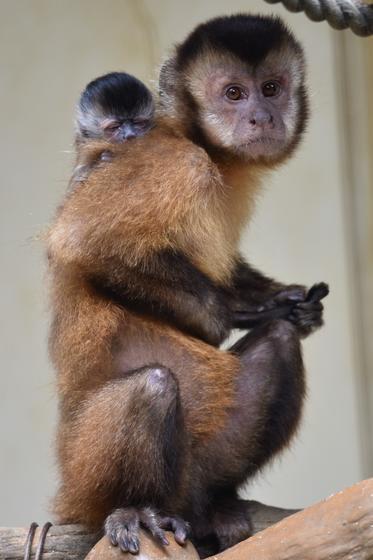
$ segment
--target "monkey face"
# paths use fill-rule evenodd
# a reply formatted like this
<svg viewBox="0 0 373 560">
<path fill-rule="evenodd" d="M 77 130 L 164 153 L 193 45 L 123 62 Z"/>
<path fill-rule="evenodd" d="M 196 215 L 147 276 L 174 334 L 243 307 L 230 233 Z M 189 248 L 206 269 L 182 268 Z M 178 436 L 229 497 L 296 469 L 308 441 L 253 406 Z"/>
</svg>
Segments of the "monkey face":
<svg viewBox="0 0 373 560">
<path fill-rule="evenodd" d="M 290 155 L 298 143 L 307 122 L 308 110 L 306 91 L 304 83 L 304 60 L 303 51 L 299 43 L 279 18 L 240 14 L 212 19 L 197 26 L 183 42 L 176 46 L 174 56 L 163 65 L 160 75 L 161 104 L 168 114 L 181 121 L 187 136 L 211 152 L 218 153 L 225 152 L 243 159 L 270 166 L 283 160 Z"/>
<path fill-rule="evenodd" d="M 198 108 L 200 125 L 211 144 L 234 153 L 248 160 L 267 162 L 280 161 L 289 153 L 299 134 L 299 123 L 304 117 L 304 101 L 302 97 L 302 88 L 303 74 L 299 58 L 292 57 L 292 52 L 285 49 L 281 52 L 273 52 L 260 64 L 256 66 L 245 64 L 231 55 L 217 56 L 213 53 L 205 54 L 194 66 L 187 83 Z"/>
<path fill-rule="evenodd" d="M 121 72 L 113 72 L 97 78 L 88 84 L 81 95 L 77 108 L 76 129 L 78 142 L 87 139 L 104 139 L 110 142 L 119 143 L 144 135 L 153 125 L 154 107 L 153 96 L 146 86 L 134 76 Z"/>
</svg>

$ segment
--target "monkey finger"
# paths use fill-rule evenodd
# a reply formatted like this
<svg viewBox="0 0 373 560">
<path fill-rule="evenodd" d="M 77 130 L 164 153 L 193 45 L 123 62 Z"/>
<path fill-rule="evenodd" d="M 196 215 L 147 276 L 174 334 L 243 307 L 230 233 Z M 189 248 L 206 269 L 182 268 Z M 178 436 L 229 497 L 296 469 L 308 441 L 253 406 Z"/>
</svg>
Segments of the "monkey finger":
<svg viewBox="0 0 373 560">
<path fill-rule="evenodd" d="M 314 284 L 309 290 L 306 297 L 306 301 L 310 302 L 314 302 L 322 299 L 326 297 L 329 293 L 329 287 L 326 283 L 322 282 L 320 283 Z"/>
<path fill-rule="evenodd" d="M 322 313 L 318 311 L 306 311 L 296 310 L 295 308 L 289 316 L 289 320 L 298 321 L 317 322 L 322 320 Z"/>
<path fill-rule="evenodd" d="M 304 302 L 300 302 L 294 305 L 294 311 L 298 310 L 313 311 L 311 310 L 318 311 L 318 312 L 323 310 L 324 308 L 323 304 L 319 301 L 310 302 L 306 301 Z"/>
<path fill-rule="evenodd" d="M 306 287 L 299 285 L 289 285 L 277 293 L 273 298 L 276 303 L 295 302 L 300 302 L 305 300 L 306 296 Z"/>
<path fill-rule="evenodd" d="M 317 318 L 318 317 L 322 317 L 323 313 L 323 309 L 312 309 L 314 308 L 308 309 L 304 309 L 294 308 L 289 315 L 300 319 L 309 317 L 309 318 L 313 317 Z"/>
<path fill-rule="evenodd" d="M 313 330 L 322 326 L 323 324 L 323 320 L 321 315 L 306 315 L 298 316 L 292 315 L 288 317 L 291 322 L 296 325 L 296 327 L 302 331 L 309 332 Z"/>
<path fill-rule="evenodd" d="M 261 312 L 269 310 L 276 308 L 280 306 L 293 304 L 305 301 L 306 295 L 306 288 L 302 286 L 298 285 L 291 285 L 286 287 L 278 292 L 272 297 L 257 307 L 256 311 Z"/>
</svg>

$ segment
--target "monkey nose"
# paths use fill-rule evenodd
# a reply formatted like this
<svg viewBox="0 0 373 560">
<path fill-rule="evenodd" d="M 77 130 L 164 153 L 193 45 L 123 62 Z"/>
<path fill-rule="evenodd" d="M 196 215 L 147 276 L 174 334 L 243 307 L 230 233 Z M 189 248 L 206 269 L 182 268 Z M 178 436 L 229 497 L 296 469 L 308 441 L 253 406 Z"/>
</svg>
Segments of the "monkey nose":
<svg viewBox="0 0 373 560">
<path fill-rule="evenodd" d="M 137 137 L 136 136 L 136 134 L 131 124 L 123 124 L 120 128 L 119 134 L 123 140 L 126 140 Z"/>
<path fill-rule="evenodd" d="M 269 111 L 265 110 L 258 110 L 254 112 L 249 116 L 249 122 L 252 127 L 269 128 L 274 128 L 274 119 L 272 115 Z"/>
</svg>

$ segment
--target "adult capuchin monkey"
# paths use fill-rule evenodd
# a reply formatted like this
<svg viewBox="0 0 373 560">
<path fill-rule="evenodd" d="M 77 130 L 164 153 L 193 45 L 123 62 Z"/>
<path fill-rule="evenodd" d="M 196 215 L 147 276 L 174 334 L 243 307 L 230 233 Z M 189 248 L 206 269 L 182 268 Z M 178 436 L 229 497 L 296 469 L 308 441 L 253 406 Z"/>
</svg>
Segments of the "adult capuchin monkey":
<svg viewBox="0 0 373 560">
<path fill-rule="evenodd" d="M 247 502 L 238 498 L 236 489 L 289 443 L 299 423 L 305 390 L 300 340 L 322 324 L 322 299 L 328 288 L 322 283 L 308 290 L 298 286 L 285 286 L 264 276 L 244 263 L 236 250 L 241 230 L 253 209 L 254 200 L 264 174 L 288 158 L 300 140 L 307 118 L 303 50 L 279 18 L 238 15 L 214 19 L 199 26 L 179 45 L 161 75 L 162 108 L 155 119 L 155 126 L 140 138 L 122 143 L 88 140 L 79 145 L 80 159 L 92 169 L 83 181 L 76 180 L 59 209 L 49 234 L 49 255 L 54 319 L 51 334 L 51 355 L 58 372 L 60 407 L 58 446 L 61 482 L 54 506 L 60 522 L 79 522 L 93 528 L 103 526 L 112 543 L 124 551 L 139 552 L 139 526 L 146 528 L 162 543 L 168 543 L 163 529 L 171 529 L 181 545 L 189 534 L 203 555 L 227 548 L 252 534 Z M 226 352 L 218 348 L 233 327 L 247 328 L 257 325 Z"/>
</svg>

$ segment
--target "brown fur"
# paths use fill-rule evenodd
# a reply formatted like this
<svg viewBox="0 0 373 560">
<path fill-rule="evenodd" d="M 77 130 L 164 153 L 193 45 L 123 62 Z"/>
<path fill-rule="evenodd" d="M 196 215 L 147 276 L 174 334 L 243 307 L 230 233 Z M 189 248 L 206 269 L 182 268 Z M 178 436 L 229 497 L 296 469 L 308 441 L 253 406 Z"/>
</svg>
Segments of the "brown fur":
<svg viewBox="0 0 373 560">
<path fill-rule="evenodd" d="M 124 144 L 88 141 L 79 147 L 77 165 L 69 190 L 49 232 L 48 243 L 54 316 L 50 341 L 51 355 L 57 371 L 60 408 L 58 447 L 61 483 L 54 507 L 60 522 L 81 522 L 91 527 L 99 527 L 107 517 L 106 526 L 109 536 L 125 550 L 136 550 L 136 539 L 126 544 L 117 521 L 131 518 L 134 527 L 140 518 L 153 522 L 148 509 L 138 513 L 133 508 L 155 507 L 164 513 L 183 516 L 192 522 L 197 540 L 215 532 L 222 548 L 251 533 L 246 507 L 235 499 L 235 488 L 288 443 L 298 424 L 304 393 L 304 379 L 299 343 L 301 320 L 271 322 L 244 336 L 229 352 L 217 348 L 235 324 L 235 306 L 274 305 L 276 294 L 285 288 L 242 263 L 236 250 L 242 227 L 251 215 L 262 174 L 274 164 L 263 159 L 249 164 L 243 157 L 199 140 L 183 117 L 163 110 L 154 128 L 145 136 Z M 319 324 L 321 309 L 304 311 L 309 329 Z M 225 522 L 227 509 L 242 520 L 242 527 L 235 533 L 232 521 Z M 124 513 L 112 511 L 133 506 Z"/>
</svg>

